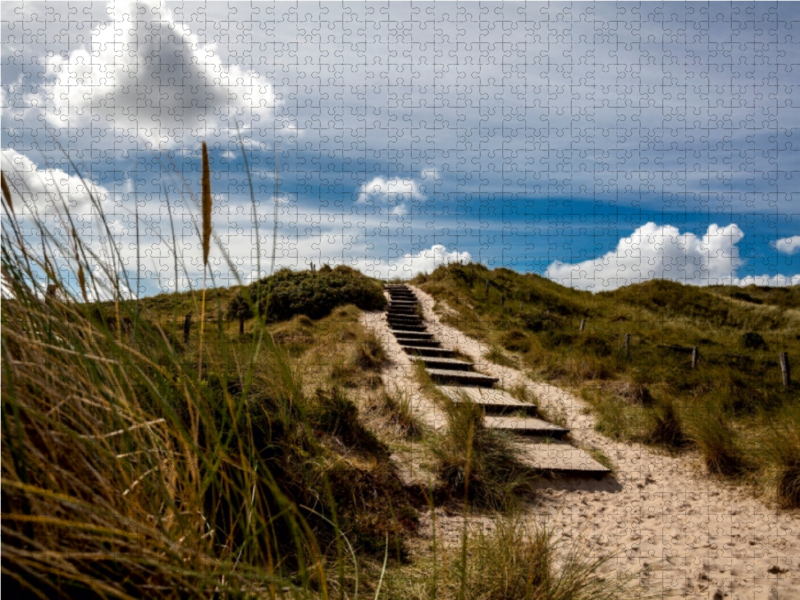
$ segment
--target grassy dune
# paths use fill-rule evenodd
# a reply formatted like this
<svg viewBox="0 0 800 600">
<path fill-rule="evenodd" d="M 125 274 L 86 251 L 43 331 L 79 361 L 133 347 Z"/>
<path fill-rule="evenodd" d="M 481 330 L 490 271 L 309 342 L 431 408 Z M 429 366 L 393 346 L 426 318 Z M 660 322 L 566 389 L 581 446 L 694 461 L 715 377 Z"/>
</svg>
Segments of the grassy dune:
<svg viewBox="0 0 800 600">
<path fill-rule="evenodd" d="M 413 556 L 409 545 L 418 526 L 419 498 L 404 486 L 390 457 L 393 444 L 430 443 L 405 399 L 385 397 L 379 373 L 386 358 L 381 342 L 359 325 L 359 308 L 382 308 L 381 284 L 345 267 L 296 274 L 285 270 L 252 285 L 219 289 L 205 282 L 202 289 L 128 301 L 123 291 L 130 288 L 113 252 L 106 262 L 94 255 L 73 228 L 60 265 L 35 251 L 60 243 L 42 223 L 28 215 L 26 239 L 16 217 L 22 209 L 3 177 L 2 273 L 5 287 L 2 315 L 2 586 L 9 596 L 48 598 L 360 598 L 528 598 L 533 599 L 617 597 L 617 587 L 595 574 L 602 561 L 571 553 L 565 563 L 553 560 L 556 544 L 547 531 L 523 532 L 503 513 L 495 516 L 508 525 L 495 536 L 479 536 L 465 546 L 461 562 L 446 561 L 435 531 L 431 546 Z M 211 237 L 209 177 L 203 176 L 201 244 L 205 264 Z M 469 451 L 476 464 L 486 463 L 480 446 Z M 466 560 L 467 550 L 474 547 L 485 560 Z M 454 474 L 471 467 L 456 456 Z M 64 203 L 63 221 L 72 222 Z M 190 314 L 188 340 L 183 328 Z"/>
<path fill-rule="evenodd" d="M 750 484 L 760 493 L 784 506 L 800 506 L 800 389 L 796 375 L 790 387 L 784 388 L 778 354 L 785 351 L 796 365 L 800 359 L 800 287 L 774 288 L 715 286 L 703 288 L 658 280 L 595 294 L 564 287 L 536 275 L 524 275 L 505 269 L 488 270 L 481 265 L 448 265 L 413 281 L 434 297 L 443 320 L 490 345 L 487 358 L 500 364 L 518 366 L 534 377 L 574 388 L 596 409 L 598 430 L 612 437 L 661 446 L 672 452 L 700 451 L 709 472 Z M 692 369 L 692 348 L 698 347 L 697 369 Z"/>
</svg>

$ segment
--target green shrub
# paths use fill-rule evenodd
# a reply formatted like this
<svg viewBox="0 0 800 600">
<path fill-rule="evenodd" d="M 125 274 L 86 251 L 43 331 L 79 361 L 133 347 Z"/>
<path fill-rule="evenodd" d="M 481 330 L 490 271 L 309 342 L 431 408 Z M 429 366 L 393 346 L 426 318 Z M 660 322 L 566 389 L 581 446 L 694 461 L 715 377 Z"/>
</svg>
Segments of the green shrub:
<svg viewBox="0 0 800 600">
<path fill-rule="evenodd" d="M 254 315 L 250 303 L 248 303 L 243 294 L 240 292 L 230 300 L 226 312 L 226 316 L 229 320 L 248 319 L 252 318 Z"/>
<path fill-rule="evenodd" d="M 380 284 L 347 267 L 339 266 L 333 269 L 325 265 L 316 273 L 309 271 L 296 272 L 288 269 L 282 269 L 273 275 L 251 285 L 250 292 L 252 298 L 260 297 L 259 311 L 262 315 L 266 311 L 268 321 L 272 322 L 285 320 L 300 314 L 316 319 L 326 316 L 336 307 L 352 304 L 363 310 L 378 310 L 383 308 L 387 303 Z M 258 286 L 262 287 L 261 294 L 257 296 Z"/>
<path fill-rule="evenodd" d="M 767 350 L 767 345 L 763 337 L 758 332 L 748 331 L 741 335 L 739 342 L 741 347 L 745 349 L 749 349 L 758 350 L 760 349 Z"/>
</svg>

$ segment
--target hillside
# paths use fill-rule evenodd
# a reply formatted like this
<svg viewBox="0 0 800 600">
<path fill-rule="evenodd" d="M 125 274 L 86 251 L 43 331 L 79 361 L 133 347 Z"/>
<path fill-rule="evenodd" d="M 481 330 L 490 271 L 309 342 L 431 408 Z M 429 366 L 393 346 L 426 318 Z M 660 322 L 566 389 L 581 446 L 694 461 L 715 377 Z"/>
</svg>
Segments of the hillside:
<svg viewBox="0 0 800 600">
<path fill-rule="evenodd" d="M 764 288 L 698 287 L 657 280 L 596 294 L 568 289 L 534 274 L 523 275 L 507 269 L 488 270 L 483 265 L 450 265 L 414 279 L 416 286 L 433 296 L 442 321 L 489 345 L 488 360 L 517 367 L 534 378 L 572 388 L 595 408 L 598 430 L 613 438 L 660 446 L 673 453 L 699 451 L 709 472 L 752 486 L 755 491 L 784 506 L 800 506 L 800 388 L 796 379 L 785 389 L 778 354 L 787 352 L 790 362 L 800 360 L 800 316 L 794 308 L 800 288 Z M 692 369 L 692 352 L 697 347 L 696 368 Z"/>
</svg>

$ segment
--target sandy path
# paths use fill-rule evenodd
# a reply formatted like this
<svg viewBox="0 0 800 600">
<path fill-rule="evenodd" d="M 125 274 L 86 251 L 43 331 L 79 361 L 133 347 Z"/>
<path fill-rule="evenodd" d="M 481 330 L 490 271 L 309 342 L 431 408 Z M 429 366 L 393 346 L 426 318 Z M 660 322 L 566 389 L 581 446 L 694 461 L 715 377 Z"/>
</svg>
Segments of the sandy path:
<svg viewBox="0 0 800 600">
<path fill-rule="evenodd" d="M 423 308 L 428 328 L 446 348 L 457 348 L 474 359 L 477 369 L 500 379 L 500 385 L 509 388 L 522 383 L 537 396 L 539 405 L 563 413 L 576 443 L 600 449 L 613 461 L 617 474 L 601 481 L 581 480 L 544 481 L 539 491 L 540 502 L 529 511 L 532 518 L 545 518 L 550 526 L 574 539 L 583 534 L 592 548 L 619 553 L 607 570 L 623 573 L 644 571 L 640 582 L 651 592 L 666 597 L 729 599 L 800 599 L 800 512 L 778 512 L 727 483 L 708 477 L 693 456 L 670 457 L 641 445 L 613 441 L 594 431 L 594 416 L 585 413 L 585 402 L 554 386 L 529 380 L 520 371 L 490 363 L 482 357 L 489 348 L 441 322 L 433 311 L 434 299 L 412 286 Z M 462 517 L 452 517 L 452 523 L 443 515 L 437 517 L 442 533 L 457 533 L 463 523 Z"/>
<path fill-rule="evenodd" d="M 389 361 L 384 367 L 381 374 L 387 393 L 396 397 L 409 397 L 414 412 L 428 425 L 436 429 L 446 426 L 447 422 L 445 413 L 423 394 L 413 375 L 413 365 L 409 356 L 404 352 L 392 333 L 385 311 L 361 312 L 360 324 L 368 330 L 372 331 L 380 338 L 389 357 Z"/>
</svg>

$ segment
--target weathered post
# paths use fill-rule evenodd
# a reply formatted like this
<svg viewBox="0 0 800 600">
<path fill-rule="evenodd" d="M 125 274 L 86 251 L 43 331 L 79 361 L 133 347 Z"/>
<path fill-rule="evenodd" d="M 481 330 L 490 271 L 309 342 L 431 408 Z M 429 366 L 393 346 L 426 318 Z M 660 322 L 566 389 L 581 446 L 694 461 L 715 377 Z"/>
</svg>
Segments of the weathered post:
<svg viewBox="0 0 800 600">
<path fill-rule="evenodd" d="M 780 352 L 780 363 L 783 379 L 783 384 L 784 388 L 788 388 L 791 384 L 790 375 L 790 368 L 788 356 L 788 352 Z"/>
<path fill-rule="evenodd" d="M 239 334 L 241 337 L 244 333 L 245 315 L 241 312 L 240 311 L 239 318 Z"/>
<path fill-rule="evenodd" d="M 191 313 L 188 313 L 185 318 L 184 325 L 184 344 L 188 345 L 190 337 L 191 321 Z"/>
<path fill-rule="evenodd" d="M 583 332 L 585 327 L 585 319 L 581 319 L 579 330 L 581 332 Z"/>
<path fill-rule="evenodd" d="M 697 367 L 697 364 L 699 352 L 697 346 L 693 346 L 692 350 L 691 363 L 691 367 L 694 371 Z"/>
<path fill-rule="evenodd" d="M 485 281 L 485 295 L 488 299 L 489 285 L 489 281 L 487 278 Z"/>
<path fill-rule="evenodd" d="M 629 357 L 630 339 L 630 334 L 625 333 L 624 343 L 625 355 L 627 359 Z"/>
<path fill-rule="evenodd" d="M 523 301 L 520 301 L 519 304 L 519 311 L 521 312 L 523 308 Z"/>
</svg>

